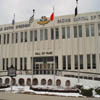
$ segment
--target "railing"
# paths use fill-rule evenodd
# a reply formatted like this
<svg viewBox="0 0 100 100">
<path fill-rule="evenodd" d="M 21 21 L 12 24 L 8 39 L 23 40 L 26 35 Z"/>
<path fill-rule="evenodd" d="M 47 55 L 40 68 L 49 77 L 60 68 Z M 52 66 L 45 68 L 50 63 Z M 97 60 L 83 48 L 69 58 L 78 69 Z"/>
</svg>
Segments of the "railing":
<svg viewBox="0 0 100 100">
<path fill-rule="evenodd" d="M 100 73 L 84 72 L 80 72 L 80 76 L 79 77 L 80 79 L 84 79 L 93 80 L 100 81 Z M 78 78 L 78 72 L 77 71 L 73 71 L 61 70 L 56 70 L 56 72 L 55 72 L 57 76 L 61 76 L 74 78 Z M 17 70 L 17 73 L 16 71 L 17 75 L 32 75 L 32 70 L 31 69 L 29 70 L 24 71 L 26 70 Z M 41 70 L 35 70 L 36 74 L 35 72 L 34 75 L 42 75 L 40 74 L 44 75 L 42 74 L 47 75 L 51 75 L 52 74 L 53 76 L 54 71 L 50 70 L 50 72 L 50 73 L 41 73 Z M 6 71 L 0 71 L 0 77 L 7 76 L 8 72 Z M 49 72 L 49 70 L 47 70 L 48 72 Z M 39 71 L 38 73 L 36 72 Z M 43 69 L 43 71 L 44 71 L 44 70 Z M 45 69 L 45 71 L 46 71 L 46 70 Z"/>
</svg>

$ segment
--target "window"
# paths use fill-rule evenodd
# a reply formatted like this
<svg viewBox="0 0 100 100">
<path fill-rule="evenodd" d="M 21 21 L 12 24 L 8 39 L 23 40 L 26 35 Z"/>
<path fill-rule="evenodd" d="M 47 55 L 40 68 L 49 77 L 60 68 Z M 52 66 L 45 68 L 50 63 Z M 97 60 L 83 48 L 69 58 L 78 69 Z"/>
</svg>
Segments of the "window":
<svg viewBox="0 0 100 100">
<path fill-rule="evenodd" d="M 9 34 L 7 34 L 7 45 L 9 42 Z"/>
<path fill-rule="evenodd" d="M 14 33 L 12 33 L 12 45 L 14 42 Z"/>
<path fill-rule="evenodd" d="M 33 41 L 33 31 L 30 31 L 30 41 Z"/>
<path fill-rule="evenodd" d="M 5 70 L 5 59 L 3 58 L 2 62 L 3 66 L 3 70 Z"/>
<path fill-rule="evenodd" d="M 52 27 L 51 32 L 51 40 L 54 40 L 54 29 Z"/>
<path fill-rule="evenodd" d="M 95 31 L 94 24 L 91 24 L 91 36 L 95 36 Z"/>
<path fill-rule="evenodd" d="M 37 30 L 35 30 L 34 33 L 34 41 L 37 41 Z"/>
<path fill-rule="evenodd" d="M 67 38 L 70 38 L 70 27 L 67 27 Z"/>
<path fill-rule="evenodd" d="M 62 39 L 65 39 L 65 27 L 62 27 Z"/>
<path fill-rule="evenodd" d="M 58 68 L 58 56 L 55 56 L 55 64 L 57 70 Z"/>
<path fill-rule="evenodd" d="M 4 45 L 6 42 L 6 34 L 4 34 Z"/>
<path fill-rule="evenodd" d="M 71 70 L 71 56 L 69 55 L 68 54 L 67 58 L 68 70 Z"/>
<path fill-rule="evenodd" d="M 23 42 L 23 32 L 21 32 L 21 42 Z"/>
<path fill-rule="evenodd" d="M 62 62 L 63 67 L 63 70 L 66 69 L 66 56 L 62 56 L 62 60 L 63 64 Z"/>
<path fill-rule="evenodd" d="M 20 70 L 24 69 L 23 68 L 23 58 L 20 58 Z"/>
<path fill-rule="evenodd" d="M 99 20 L 100 19 L 100 15 L 98 15 Z"/>
<path fill-rule="evenodd" d="M 98 24 L 98 34 L 100 37 L 100 24 Z"/>
<path fill-rule="evenodd" d="M 48 40 L 48 31 L 49 30 L 45 29 L 45 35 L 44 33 L 45 40 Z"/>
<path fill-rule="evenodd" d="M 55 30 L 56 35 L 56 39 L 59 39 L 59 29 L 57 27 Z"/>
<path fill-rule="evenodd" d="M 13 58 L 11 58 L 11 65 L 13 65 Z"/>
<path fill-rule="evenodd" d="M 16 37 L 15 43 L 19 42 L 18 41 L 18 33 L 15 33 Z"/>
<path fill-rule="evenodd" d="M 27 58 L 24 58 L 24 70 L 27 70 Z"/>
<path fill-rule="evenodd" d="M 80 69 L 83 69 L 83 55 L 80 55 Z"/>
<path fill-rule="evenodd" d="M 92 68 L 95 69 L 96 69 L 96 54 L 93 54 L 92 57 Z"/>
<path fill-rule="evenodd" d="M 17 71 L 17 58 L 15 58 L 15 68 Z"/>
<path fill-rule="evenodd" d="M 84 26 L 86 27 L 86 37 L 89 37 L 89 25 Z"/>
<path fill-rule="evenodd" d="M 0 45 L 1 43 L 1 34 L 0 36 Z"/>
<path fill-rule="evenodd" d="M 78 56 L 76 54 L 74 57 L 75 69 L 78 69 Z"/>
<path fill-rule="evenodd" d="M 40 41 L 43 40 L 43 29 L 41 29 L 40 32 Z"/>
<path fill-rule="evenodd" d="M 8 58 L 6 58 L 6 70 L 8 70 Z"/>
<path fill-rule="evenodd" d="M 91 69 L 91 57 L 89 53 L 87 56 L 87 69 Z"/>
<path fill-rule="evenodd" d="M 27 32 L 25 32 L 25 42 L 27 42 Z"/>
<path fill-rule="evenodd" d="M 82 25 L 80 25 L 78 26 L 79 30 L 79 37 L 82 37 Z"/>
<path fill-rule="evenodd" d="M 78 37 L 77 36 L 77 26 L 74 26 L 74 38 Z"/>
</svg>

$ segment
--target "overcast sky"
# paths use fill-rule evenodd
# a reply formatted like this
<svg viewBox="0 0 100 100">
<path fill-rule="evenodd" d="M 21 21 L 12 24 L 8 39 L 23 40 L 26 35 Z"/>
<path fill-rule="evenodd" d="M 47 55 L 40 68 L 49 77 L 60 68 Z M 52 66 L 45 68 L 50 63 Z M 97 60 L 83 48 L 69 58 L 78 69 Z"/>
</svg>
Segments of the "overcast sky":
<svg viewBox="0 0 100 100">
<path fill-rule="evenodd" d="M 74 10 L 76 5 L 76 0 L 0 0 L 0 25 L 2 24 L 6 24 L 11 23 L 14 14 L 15 12 L 16 22 L 23 21 L 25 21 L 29 19 L 29 18 L 32 14 L 32 10 L 35 9 L 35 19 L 42 17 L 40 16 L 45 16 L 49 17 L 53 10 L 53 6 L 55 6 L 55 16 L 59 16 L 63 15 L 74 14 Z M 100 11 L 100 0 L 79 0 L 79 13 L 92 12 L 96 11 Z"/>
</svg>

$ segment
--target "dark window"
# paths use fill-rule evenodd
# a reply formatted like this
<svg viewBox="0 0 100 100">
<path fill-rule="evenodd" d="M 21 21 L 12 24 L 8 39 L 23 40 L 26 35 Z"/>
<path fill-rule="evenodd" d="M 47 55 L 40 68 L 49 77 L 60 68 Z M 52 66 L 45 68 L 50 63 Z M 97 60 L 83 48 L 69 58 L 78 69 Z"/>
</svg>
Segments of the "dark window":
<svg viewBox="0 0 100 100">
<path fill-rule="evenodd" d="M 68 69 L 69 70 L 71 70 L 71 56 L 69 54 L 67 57 Z"/>
<path fill-rule="evenodd" d="M 8 58 L 6 58 L 6 70 L 8 70 Z"/>
<path fill-rule="evenodd" d="M 91 24 L 91 36 L 95 36 L 95 31 L 94 24 Z"/>
<path fill-rule="evenodd" d="M 6 42 L 6 34 L 4 34 L 4 45 Z"/>
<path fill-rule="evenodd" d="M 77 36 L 77 26 L 74 26 L 74 38 L 78 37 Z"/>
<path fill-rule="evenodd" d="M 62 56 L 62 60 L 63 64 L 62 62 L 63 66 L 63 70 L 66 69 L 66 56 Z"/>
<path fill-rule="evenodd" d="M 76 54 L 74 57 L 75 69 L 78 69 L 78 56 Z"/>
<path fill-rule="evenodd" d="M 58 68 L 58 56 L 55 56 L 55 64 L 57 70 Z"/>
<path fill-rule="evenodd" d="M 12 33 L 12 45 L 14 42 L 14 33 Z"/>
<path fill-rule="evenodd" d="M 7 45 L 9 42 L 9 34 L 7 34 Z"/>
<path fill-rule="evenodd" d="M 100 24 L 98 24 L 98 34 L 100 37 Z"/>
<path fill-rule="evenodd" d="M 87 56 L 87 69 L 91 69 L 91 57 L 89 53 Z"/>
<path fill-rule="evenodd" d="M 59 29 L 57 27 L 55 30 L 56 35 L 56 39 L 59 39 Z"/>
<path fill-rule="evenodd" d="M 17 71 L 17 58 L 15 58 L 15 68 Z"/>
<path fill-rule="evenodd" d="M 1 34 L 0 36 L 0 45 L 1 43 Z"/>
<path fill-rule="evenodd" d="M 33 31 L 30 31 L 30 41 L 33 41 Z"/>
<path fill-rule="evenodd" d="M 78 26 L 79 30 L 79 37 L 82 37 L 82 25 L 80 25 Z"/>
<path fill-rule="evenodd" d="M 20 58 L 20 70 L 24 69 L 23 68 L 23 58 Z"/>
<path fill-rule="evenodd" d="M 23 32 L 19 33 L 21 34 L 21 39 L 20 37 L 22 43 L 23 41 Z"/>
<path fill-rule="evenodd" d="M 18 40 L 18 33 L 14 33 L 16 34 L 16 41 L 15 41 L 17 44 Z"/>
<path fill-rule="evenodd" d="M 54 40 L 54 30 L 55 29 L 51 28 L 51 40 Z"/>
<path fill-rule="evenodd" d="M 93 54 L 92 57 L 92 65 L 93 69 L 96 69 L 96 54 Z"/>
<path fill-rule="evenodd" d="M 65 36 L 65 27 L 62 27 L 62 39 L 63 39 L 67 38 Z"/>
<path fill-rule="evenodd" d="M 51 32 L 51 40 L 54 40 L 54 29 L 52 27 Z"/>
<path fill-rule="evenodd" d="M 83 69 L 83 55 L 80 55 L 80 69 Z"/>
<path fill-rule="evenodd" d="M 34 41 L 37 41 L 37 30 L 35 30 L 34 33 Z"/>
<path fill-rule="evenodd" d="M 5 70 L 5 59 L 3 58 L 2 62 L 3 66 L 3 70 Z"/>
<path fill-rule="evenodd" d="M 86 37 L 89 37 L 89 25 L 84 26 L 86 27 Z"/>
<path fill-rule="evenodd" d="M 41 29 L 40 32 L 40 40 L 43 40 L 43 29 Z"/>
<path fill-rule="evenodd" d="M 45 29 L 45 35 L 44 33 L 45 40 L 48 40 L 48 31 L 49 30 Z"/>
<path fill-rule="evenodd" d="M 67 27 L 67 38 L 70 38 L 70 27 Z"/>
<path fill-rule="evenodd" d="M 25 32 L 25 42 L 27 42 L 27 32 Z"/>
<path fill-rule="evenodd" d="M 27 58 L 24 58 L 24 70 L 27 70 Z"/>
</svg>

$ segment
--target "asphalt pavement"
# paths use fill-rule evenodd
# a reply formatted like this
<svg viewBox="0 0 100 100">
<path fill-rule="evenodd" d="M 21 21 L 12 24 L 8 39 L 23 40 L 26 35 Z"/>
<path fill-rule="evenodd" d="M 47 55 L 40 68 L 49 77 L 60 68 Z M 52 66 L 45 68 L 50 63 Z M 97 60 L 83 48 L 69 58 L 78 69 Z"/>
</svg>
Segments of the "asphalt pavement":
<svg viewBox="0 0 100 100">
<path fill-rule="evenodd" d="M 47 96 L 41 95 L 27 94 L 20 94 L 10 93 L 4 92 L 0 92 L 0 100 L 100 100 L 100 98 L 89 98 L 83 97 L 85 98 L 81 97 L 68 97 L 54 96 Z"/>
</svg>

